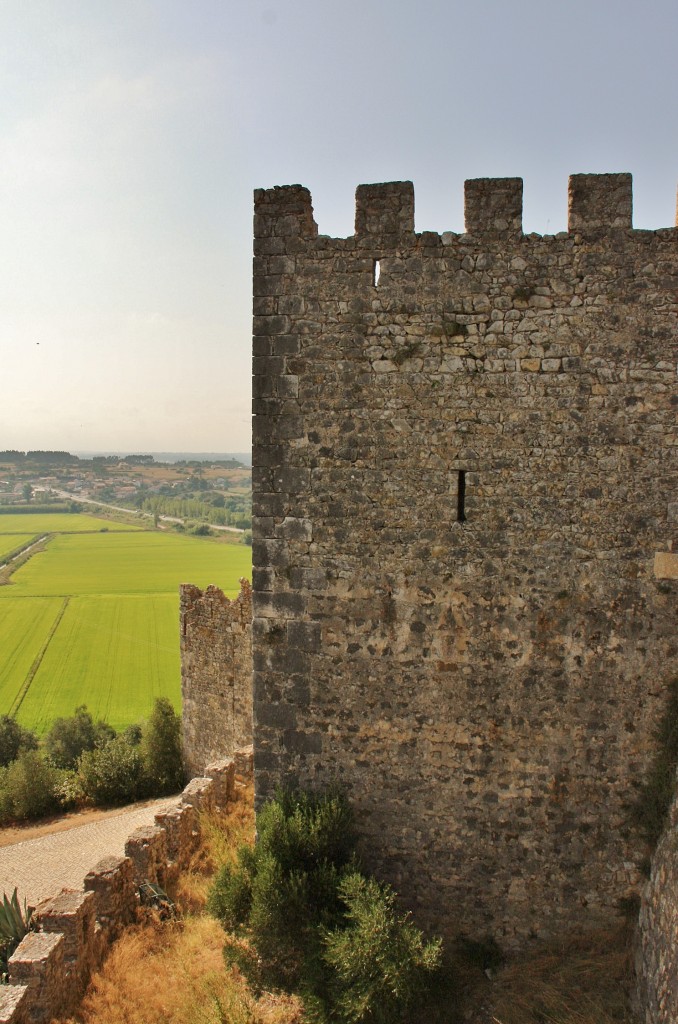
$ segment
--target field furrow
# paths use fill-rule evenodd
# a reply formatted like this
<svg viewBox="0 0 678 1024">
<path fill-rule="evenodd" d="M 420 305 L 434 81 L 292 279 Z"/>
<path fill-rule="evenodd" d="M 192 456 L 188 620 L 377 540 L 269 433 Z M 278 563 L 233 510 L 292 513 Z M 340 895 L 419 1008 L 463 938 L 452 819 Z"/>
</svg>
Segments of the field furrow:
<svg viewBox="0 0 678 1024">
<path fill-rule="evenodd" d="M 156 696 L 168 696 L 178 710 L 180 706 L 180 678 L 178 620 L 178 598 L 169 594 L 149 597 L 81 597 L 71 599 L 61 622 L 47 649 L 18 714 L 19 721 L 41 733 L 48 729 L 55 717 L 71 715 L 78 705 L 86 704 L 94 717 L 105 719 L 117 730 L 148 715 Z"/>
<path fill-rule="evenodd" d="M 0 714 L 8 713 L 16 699 L 34 662 L 40 651 L 60 609 L 62 602 L 59 598 L 21 598 L 0 602 Z"/>
</svg>

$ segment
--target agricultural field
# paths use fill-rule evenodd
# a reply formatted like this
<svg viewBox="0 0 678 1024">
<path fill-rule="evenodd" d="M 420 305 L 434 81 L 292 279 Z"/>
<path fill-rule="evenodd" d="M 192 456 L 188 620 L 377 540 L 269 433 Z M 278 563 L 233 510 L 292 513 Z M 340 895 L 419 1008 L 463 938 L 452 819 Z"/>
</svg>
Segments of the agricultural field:
<svg viewBox="0 0 678 1024">
<path fill-rule="evenodd" d="M 13 573 L 5 585 L 0 586 L 0 713 L 13 713 L 22 724 L 43 735 L 57 716 L 71 715 L 77 705 L 85 703 L 93 714 L 119 729 L 148 715 L 156 696 L 168 696 L 178 711 L 180 704 L 179 611 L 178 587 L 184 581 L 203 587 L 213 582 L 232 598 L 238 593 L 240 576 L 251 577 L 251 548 L 241 544 L 217 543 L 210 539 L 139 530 L 91 532 L 71 527 L 80 517 L 91 524 L 91 517 L 63 516 L 68 522 L 69 532 L 57 534 Z M 25 528 L 35 529 L 30 516 L 21 515 Z M 0 532 L 0 542 L 9 538 Z"/>
<path fill-rule="evenodd" d="M 8 534 L 25 533 L 29 530 L 33 533 L 78 533 L 104 531 L 135 531 L 141 528 L 84 514 L 40 514 L 36 515 L 3 513 L 0 517 L 0 539 Z"/>
<path fill-rule="evenodd" d="M 29 534 L 14 534 L 4 535 L 0 532 L 0 563 L 2 563 L 6 557 L 17 550 L 27 545 L 33 539 L 35 535 Z"/>
</svg>

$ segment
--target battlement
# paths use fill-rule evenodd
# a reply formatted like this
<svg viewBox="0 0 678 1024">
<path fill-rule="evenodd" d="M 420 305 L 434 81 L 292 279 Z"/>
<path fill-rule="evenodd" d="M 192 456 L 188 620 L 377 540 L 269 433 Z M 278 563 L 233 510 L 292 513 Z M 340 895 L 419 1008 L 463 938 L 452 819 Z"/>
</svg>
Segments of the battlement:
<svg viewBox="0 0 678 1024">
<path fill-rule="evenodd" d="M 628 173 L 576 174 L 569 177 L 568 196 L 568 233 L 583 234 L 632 229 L 632 175 Z M 355 239 L 362 242 L 378 239 L 383 246 L 414 240 L 414 185 L 409 181 L 358 185 L 356 190 Z M 523 182 L 521 178 L 478 178 L 465 181 L 465 232 L 472 238 L 516 238 L 522 236 Z M 299 185 L 255 190 L 255 238 L 315 239 L 318 233 L 309 190 Z"/>
</svg>

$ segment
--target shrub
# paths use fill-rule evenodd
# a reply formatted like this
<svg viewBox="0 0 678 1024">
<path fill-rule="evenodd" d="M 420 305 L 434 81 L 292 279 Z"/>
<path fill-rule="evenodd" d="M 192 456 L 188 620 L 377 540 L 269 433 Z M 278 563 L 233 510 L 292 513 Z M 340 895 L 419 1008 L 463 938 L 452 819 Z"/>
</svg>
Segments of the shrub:
<svg viewBox="0 0 678 1024">
<path fill-rule="evenodd" d="M 28 819 L 42 816 L 56 810 L 58 806 L 57 788 L 59 783 L 59 772 L 45 759 L 32 749 L 24 752 L 2 772 L 0 779 L 0 816 L 3 821 Z"/>
<path fill-rule="evenodd" d="M 354 829 L 350 807 L 341 795 L 310 796 L 281 793 L 261 810 L 258 819 L 258 841 L 255 847 L 240 847 L 235 865 L 222 867 L 209 894 L 208 908 L 233 935 L 223 952 L 229 965 L 235 963 L 254 985 L 270 984 L 299 992 L 312 1019 L 343 1024 L 389 1024 L 406 1020 L 411 1009 L 433 990 L 442 955 L 440 940 L 427 943 L 406 914 L 398 914 L 394 890 L 360 874 L 356 866 Z"/>
<path fill-rule="evenodd" d="M 647 841 L 654 850 L 665 826 L 668 813 L 676 788 L 676 772 L 678 768 L 678 680 L 673 680 L 668 687 L 667 703 L 655 734 L 656 751 L 646 779 L 640 789 L 640 794 L 632 809 L 632 817 Z"/>
<path fill-rule="evenodd" d="M 78 763 L 78 777 L 83 794 L 97 804 L 116 804 L 130 802 L 147 793 L 143 760 L 139 747 L 130 745 L 123 736 L 118 736 L 105 745 L 86 751 L 82 754 Z"/>
<path fill-rule="evenodd" d="M 33 732 L 22 727 L 14 718 L 5 714 L 0 717 L 0 766 L 6 766 L 16 759 L 22 751 L 37 749 L 38 743 L 37 738 Z"/>
<path fill-rule="evenodd" d="M 257 950 L 258 977 L 253 977 L 247 962 L 238 960 L 242 970 L 256 983 L 264 981 L 290 989 L 298 984 L 315 989 L 320 983 L 322 945 L 320 928 L 333 926 L 341 917 L 341 906 L 337 890 L 341 875 L 354 868 L 354 834 L 351 810 L 346 800 L 338 794 L 315 796 L 279 793 L 276 799 L 265 805 L 258 817 L 258 842 L 254 848 L 240 847 L 236 865 L 223 867 L 217 876 L 208 900 L 208 908 L 227 928 L 251 939 Z"/>
<path fill-rule="evenodd" d="M 181 737 L 181 717 L 176 714 L 168 698 L 157 698 L 151 715 L 143 731 L 141 745 L 146 776 L 153 793 L 158 795 L 176 792 L 182 788 L 184 780 Z"/>
<path fill-rule="evenodd" d="M 365 1021 L 383 1024 L 407 1020 L 412 1007 L 428 996 L 434 978 L 441 966 L 442 946 L 440 939 L 426 943 L 420 930 L 416 928 L 407 915 L 398 913 L 395 906 L 396 894 L 390 887 L 354 872 L 342 880 L 339 886 L 339 895 L 346 908 L 346 926 L 324 934 L 324 959 L 332 971 L 333 1012 L 332 1019 L 347 1024 L 358 1024 Z"/>
<path fill-rule="evenodd" d="M 60 768 L 73 769 L 82 754 L 106 743 L 116 735 L 112 727 L 101 721 L 95 723 L 85 705 L 80 705 L 71 718 L 57 718 L 45 738 L 45 746 L 48 754 L 54 765 Z"/>
</svg>

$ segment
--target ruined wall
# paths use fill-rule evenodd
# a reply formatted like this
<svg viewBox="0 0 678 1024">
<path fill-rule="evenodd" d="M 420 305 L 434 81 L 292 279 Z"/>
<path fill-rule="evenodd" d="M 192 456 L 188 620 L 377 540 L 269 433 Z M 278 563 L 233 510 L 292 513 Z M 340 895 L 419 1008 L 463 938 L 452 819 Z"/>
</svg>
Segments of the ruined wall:
<svg viewBox="0 0 678 1024">
<path fill-rule="evenodd" d="M 397 886 L 422 919 L 445 931 L 490 932 L 507 944 L 610 916 L 619 898 L 638 890 L 642 845 L 628 820 L 629 793 L 648 767 L 669 678 L 676 673 L 675 371 L 678 310 L 678 230 L 632 230 L 630 175 L 575 175 L 570 181 L 569 230 L 552 237 L 521 234 L 521 179 L 467 181 L 465 234 L 414 233 L 414 193 L 410 182 L 358 187 L 355 236 L 339 240 L 318 235 L 308 191 L 297 185 L 255 192 L 254 331 L 254 594 L 255 778 L 260 802 L 281 781 L 315 786 L 339 779 L 357 806 L 368 862 Z"/>
<path fill-rule="evenodd" d="M 63 890 L 57 895 L 42 902 L 36 909 L 37 930 L 27 934 L 8 960 L 8 985 L 0 985 L 0 1024 L 37 1024 L 70 1015 L 78 1006 L 92 974 L 107 956 L 112 944 L 128 926 L 137 921 L 140 903 L 138 887 L 147 881 L 165 886 L 176 881 L 179 871 L 188 867 L 200 840 L 200 811 L 226 808 L 252 780 L 252 751 L 251 747 L 236 751 L 233 757 L 207 766 L 205 776 L 191 781 L 173 806 L 155 815 L 155 825 L 138 828 L 130 836 L 125 846 L 125 856 L 111 856 L 103 859 L 85 876 L 82 890 Z"/>
<path fill-rule="evenodd" d="M 207 764 L 230 754 L 235 750 L 252 743 L 252 668 L 251 635 L 252 606 L 250 583 L 243 578 L 239 595 L 232 602 L 214 585 L 203 591 L 192 585 L 183 585 L 180 590 L 180 616 L 184 760 L 189 776 L 199 775 Z"/>
<path fill-rule="evenodd" d="M 640 1019 L 646 1024 L 674 1024 L 678 1019 L 678 945 L 676 941 L 678 934 L 678 791 L 670 811 L 665 829 L 652 860 L 651 876 L 643 892 L 636 941 L 637 1008 Z"/>
</svg>

